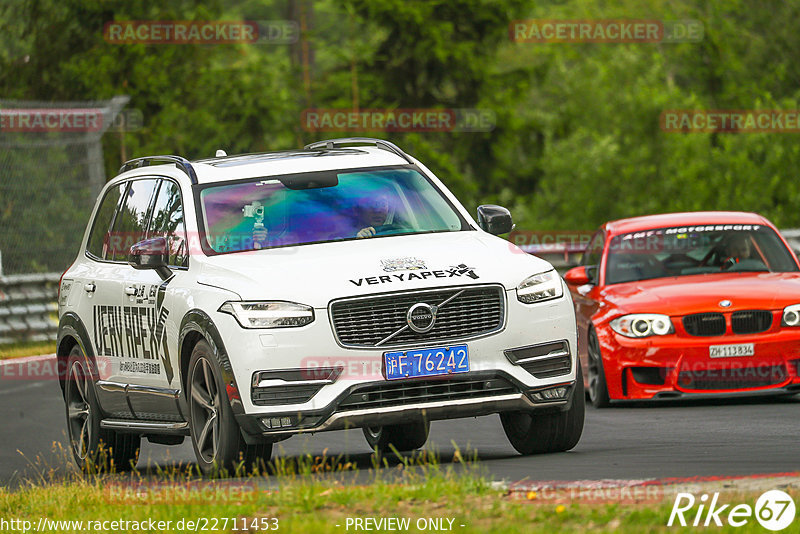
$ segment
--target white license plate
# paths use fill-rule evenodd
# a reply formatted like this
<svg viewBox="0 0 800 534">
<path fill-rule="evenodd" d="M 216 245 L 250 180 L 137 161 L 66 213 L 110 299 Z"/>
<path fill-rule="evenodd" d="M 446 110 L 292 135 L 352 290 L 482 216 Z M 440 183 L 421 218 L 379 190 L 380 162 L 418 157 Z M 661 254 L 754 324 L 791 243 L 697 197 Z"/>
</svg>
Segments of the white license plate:
<svg viewBox="0 0 800 534">
<path fill-rule="evenodd" d="M 754 343 L 747 343 L 745 344 L 717 345 L 713 345 L 709 347 L 709 354 L 710 358 L 724 358 L 733 357 L 754 356 Z"/>
</svg>

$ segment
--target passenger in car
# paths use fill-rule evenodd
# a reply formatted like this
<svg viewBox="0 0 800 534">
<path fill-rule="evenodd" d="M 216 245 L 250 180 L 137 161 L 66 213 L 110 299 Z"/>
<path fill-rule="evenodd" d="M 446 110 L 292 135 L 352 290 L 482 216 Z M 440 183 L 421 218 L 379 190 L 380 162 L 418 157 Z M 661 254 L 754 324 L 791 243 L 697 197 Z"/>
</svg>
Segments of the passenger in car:
<svg viewBox="0 0 800 534">
<path fill-rule="evenodd" d="M 347 238 L 367 238 L 372 237 L 384 227 L 391 224 L 391 216 L 388 199 L 384 194 L 363 199 L 352 208 L 352 220 L 350 224 L 346 223 L 335 230 L 327 233 L 319 228 L 315 229 L 315 238 L 319 239 L 322 235 L 328 240 Z M 268 246 L 269 234 L 263 224 L 259 225 L 255 223 L 252 232 L 253 247 L 257 249 Z M 332 227 L 338 226 L 331 221 Z M 350 235 L 342 235 L 343 232 Z M 348 225 L 351 229 L 347 229 Z"/>
</svg>

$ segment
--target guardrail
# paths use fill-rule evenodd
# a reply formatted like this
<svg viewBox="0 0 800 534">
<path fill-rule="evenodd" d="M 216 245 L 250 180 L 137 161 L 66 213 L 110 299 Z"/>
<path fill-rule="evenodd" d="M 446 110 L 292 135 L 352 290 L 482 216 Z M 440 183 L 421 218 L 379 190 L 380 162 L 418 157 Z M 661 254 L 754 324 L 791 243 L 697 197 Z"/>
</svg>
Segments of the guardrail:
<svg viewBox="0 0 800 534">
<path fill-rule="evenodd" d="M 58 326 L 57 319 L 57 296 L 60 273 L 43 273 L 19 275 L 0 276 L 0 344 L 4 344 L 27 341 L 42 341 L 55 340 Z"/>
<path fill-rule="evenodd" d="M 57 333 L 57 304 L 58 282 L 62 273 L 43 273 L 19 275 L 0 276 L 0 344 L 4 344 L 27 341 L 40 341 L 55 340 Z M 524 245 L 519 247 L 526 252 L 540 257 L 548 261 L 563 275 L 565 271 L 578 264 L 584 247 L 573 243 L 540 243 Z M 788 229 L 780 231 L 793 250 L 800 256 L 800 229 Z"/>
</svg>

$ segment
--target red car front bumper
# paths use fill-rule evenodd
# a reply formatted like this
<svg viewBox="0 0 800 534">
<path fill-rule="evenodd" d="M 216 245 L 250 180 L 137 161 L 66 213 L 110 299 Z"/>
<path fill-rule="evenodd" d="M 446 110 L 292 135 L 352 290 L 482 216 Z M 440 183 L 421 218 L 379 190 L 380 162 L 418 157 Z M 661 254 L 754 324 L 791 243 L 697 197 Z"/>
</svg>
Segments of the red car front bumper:
<svg viewBox="0 0 800 534">
<path fill-rule="evenodd" d="M 775 328 L 761 334 L 703 337 L 674 334 L 637 339 L 629 338 L 615 333 L 607 324 L 597 328 L 609 394 L 611 400 L 632 399 L 641 400 L 685 394 L 724 394 L 780 390 L 800 393 L 800 328 Z M 754 354 L 749 356 L 710 358 L 710 347 L 714 345 L 736 345 L 753 343 Z"/>
</svg>

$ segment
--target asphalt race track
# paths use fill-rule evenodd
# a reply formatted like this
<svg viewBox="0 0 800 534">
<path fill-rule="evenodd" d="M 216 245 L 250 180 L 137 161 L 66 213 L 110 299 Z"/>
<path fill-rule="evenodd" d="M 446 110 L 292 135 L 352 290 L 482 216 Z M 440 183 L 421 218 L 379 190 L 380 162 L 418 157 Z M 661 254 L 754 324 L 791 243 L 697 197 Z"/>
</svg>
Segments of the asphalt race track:
<svg viewBox="0 0 800 534">
<path fill-rule="evenodd" d="M 496 480 L 569 480 L 711 476 L 727 476 L 800 471 L 800 396 L 785 399 L 767 398 L 741 400 L 676 402 L 644 405 L 640 404 L 602 410 L 587 407 L 586 424 L 582 440 L 573 451 L 561 454 L 521 457 L 508 444 L 497 416 L 433 422 L 427 448 L 435 447 L 444 463 L 452 459 L 456 444 L 461 451 L 477 450 L 480 461 Z M 52 452 L 53 442 L 66 445 L 65 410 L 56 381 L 11 380 L 4 377 L 0 381 L 0 411 L 2 415 L 2 447 L 0 451 L 0 485 L 14 487 L 53 468 L 58 472 L 64 469 L 65 461 L 62 454 Z M 273 454 L 296 455 L 304 454 L 321 455 L 326 447 L 328 457 L 342 455 L 365 471 L 370 468 L 370 453 L 360 429 L 292 438 L 277 445 Z M 188 439 L 181 446 L 167 447 L 144 442 L 139 468 L 193 462 L 193 454 Z"/>
</svg>

